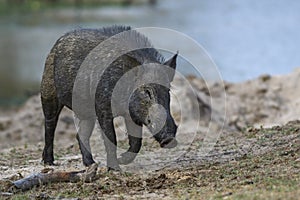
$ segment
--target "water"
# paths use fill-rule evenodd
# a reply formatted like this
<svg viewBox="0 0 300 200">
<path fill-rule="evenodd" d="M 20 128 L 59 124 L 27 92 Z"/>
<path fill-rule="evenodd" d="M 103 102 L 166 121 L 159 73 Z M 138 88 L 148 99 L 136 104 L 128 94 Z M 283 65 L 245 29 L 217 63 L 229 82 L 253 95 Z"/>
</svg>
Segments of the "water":
<svg viewBox="0 0 300 200">
<path fill-rule="evenodd" d="M 0 19 L 0 99 L 9 96 L 18 96 L 31 87 L 26 84 L 36 83 L 40 81 L 45 59 L 52 46 L 58 37 L 69 30 L 80 27 L 99 27 L 114 24 L 126 24 L 135 27 L 156 26 L 170 28 L 184 33 L 192 37 L 204 47 L 219 67 L 223 79 L 233 82 L 238 82 L 250 79 L 263 74 L 282 74 L 290 72 L 296 67 L 300 66 L 300 56 L 298 56 L 298 49 L 300 45 L 300 1 L 288 0 L 247 0 L 243 1 L 237 0 L 204 0 L 191 0 L 183 1 L 161 0 L 156 6 L 152 7 L 148 5 L 125 7 L 113 7 L 86 9 L 61 9 L 18 16 L 5 16 Z M 189 70 L 181 67 L 180 70 L 188 74 Z M 176 40 L 171 47 L 176 46 Z"/>
</svg>

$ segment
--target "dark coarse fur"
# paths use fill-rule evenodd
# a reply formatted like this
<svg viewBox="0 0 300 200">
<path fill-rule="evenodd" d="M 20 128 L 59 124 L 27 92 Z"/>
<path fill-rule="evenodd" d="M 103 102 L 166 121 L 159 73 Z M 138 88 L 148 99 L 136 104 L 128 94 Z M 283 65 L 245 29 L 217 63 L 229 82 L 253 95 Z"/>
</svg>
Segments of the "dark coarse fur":
<svg viewBox="0 0 300 200">
<path fill-rule="evenodd" d="M 61 109 L 65 106 L 72 109 L 72 99 L 74 83 L 79 69 L 85 59 L 92 50 L 105 40 L 124 31 L 130 31 L 134 38 L 136 43 L 141 43 L 149 48 L 135 50 L 121 56 L 112 63 L 104 72 L 100 79 L 96 90 L 95 99 L 95 105 L 86 105 L 86 111 L 79 111 L 75 113 L 79 118 L 79 132 L 77 136 L 83 158 L 83 164 L 88 165 L 94 163 L 90 149 L 89 140 L 96 118 L 104 131 L 104 142 L 107 153 L 107 166 L 111 169 L 119 169 L 119 164 L 127 164 L 133 160 L 140 149 L 141 143 L 140 133 L 142 124 L 146 125 L 145 120 L 145 114 L 141 115 L 148 107 L 139 106 L 141 102 L 134 102 L 133 107 L 142 108 L 133 112 L 132 118 L 135 124 L 130 124 L 129 116 L 124 116 L 128 131 L 139 133 L 136 135 L 129 135 L 129 140 L 130 148 L 117 162 L 116 157 L 116 138 L 113 125 L 113 116 L 110 103 L 112 92 L 117 82 L 126 72 L 135 67 L 145 63 L 155 63 L 172 65 L 175 70 L 176 64 L 176 55 L 169 61 L 165 63 L 163 58 L 158 51 L 153 48 L 147 38 L 135 31 L 131 31 L 131 27 L 119 26 L 113 26 L 100 29 L 80 29 L 69 32 L 57 40 L 46 60 L 41 87 L 41 95 L 43 110 L 45 118 L 45 146 L 43 154 L 44 163 L 49 164 L 53 164 L 54 159 L 53 154 L 53 146 L 54 134 L 56 126 Z M 169 134 L 162 136 L 154 137 L 160 142 L 169 142 L 175 138 L 176 126 L 172 117 L 167 119 L 170 121 L 164 131 Z M 165 108 L 169 111 L 169 90 L 161 89 L 162 93 L 154 97 L 156 103 L 158 99 L 165 99 Z M 82 102 L 90 102 L 87 94 L 82 97 Z M 96 116 L 90 115 L 89 109 L 96 109 Z M 153 87 L 149 89 L 155 91 L 160 88 L 158 85 L 157 88 Z M 135 95 L 140 96 L 142 91 Z M 174 134 L 170 136 L 171 131 Z"/>
</svg>

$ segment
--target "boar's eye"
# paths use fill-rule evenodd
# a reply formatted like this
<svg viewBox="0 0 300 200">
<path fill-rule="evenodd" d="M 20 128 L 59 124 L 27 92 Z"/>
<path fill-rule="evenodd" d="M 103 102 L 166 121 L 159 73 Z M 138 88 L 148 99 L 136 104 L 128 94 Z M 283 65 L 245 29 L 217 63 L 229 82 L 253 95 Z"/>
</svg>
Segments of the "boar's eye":
<svg viewBox="0 0 300 200">
<path fill-rule="evenodd" d="M 146 122 L 147 124 L 145 125 L 147 125 L 151 124 L 151 120 L 149 119 L 147 119 Z"/>
</svg>

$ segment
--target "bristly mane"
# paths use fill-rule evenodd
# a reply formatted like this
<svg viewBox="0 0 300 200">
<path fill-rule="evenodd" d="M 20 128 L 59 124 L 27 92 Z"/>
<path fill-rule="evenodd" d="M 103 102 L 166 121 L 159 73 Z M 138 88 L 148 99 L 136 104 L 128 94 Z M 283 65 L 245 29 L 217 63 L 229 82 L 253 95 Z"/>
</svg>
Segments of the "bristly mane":
<svg viewBox="0 0 300 200">
<path fill-rule="evenodd" d="M 122 26 L 118 25 L 115 25 L 111 26 L 105 27 L 98 29 L 103 35 L 104 35 L 109 37 L 120 33 L 126 31 L 130 31 L 131 29 L 131 27 L 129 26 Z"/>
<path fill-rule="evenodd" d="M 132 30 L 131 26 L 126 26 L 114 25 L 113 26 L 105 27 L 98 29 L 103 35 L 110 37 L 116 35 L 125 31 L 129 31 L 127 32 L 129 33 L 124 35 L 128 37 L 128 40 L 131 40 L 130 42 L 137 44 L 137 46 L 145 46 L 150 48 L 145 48 L 130 52 L 130 56 L 131 56 L 141 63 L 145 63 L 149 61 L 156 61 L 160 63 L 163 63 L 165 59 L 164 58 L 153 46 L 148 38 L 135 30 Z M 133 37 L 135 41 L 132 41 Z"/>
<path fill-rule="evenodd" d="M 128 53 L 127 55 L 132 57 L 142 64 L 144 63 L 151 62 L 155 62 L 155 61 L 162 64 L 165 60 L 163 56 L 154 48 L 150 41 L 147 37 L 128 26 L 112 25 L 114 26 L 110 26 L 97 29 L 78 29 L 73 31 L 73 33 L 83 34 L 82 33 L 83 30 L 92 31 L 90 30 L 95 31 L 94 34 L 100 36 L 111 37 L 115 35 L 120 34 L 123 32 L 128 31 L 128 33 L 124 34 L 124 37 L 129 37 L 127 38 L 123 38 L 129 40 L 128 41 L 127 45 L 132 45 L 132 49 L 134 49 L 139 46 L 144 47 L 150 47 L 148 48 L 144 48 L 138 49 Z M 131 47 L 129 46 L 126 48 L 131 49 Z"/>
</svg>

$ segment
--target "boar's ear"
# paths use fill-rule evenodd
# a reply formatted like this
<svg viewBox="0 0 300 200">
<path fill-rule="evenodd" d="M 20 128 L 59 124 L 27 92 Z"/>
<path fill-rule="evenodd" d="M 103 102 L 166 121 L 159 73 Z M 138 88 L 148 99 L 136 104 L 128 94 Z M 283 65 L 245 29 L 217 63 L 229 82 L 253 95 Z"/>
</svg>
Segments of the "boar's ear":
<svg viewBox="0 0 300 200">
<path fill-rule="evenodd" d="M 166 65 L 172 68 L 173 69 L 171 73 L 169 74 L 168 74 L 170 82 L 171 81 L 172 81 L 174 77 L 176 68 L 176 62 L 178 54 L 178 50 L 177 52 L 174 56 L 164 63 L 164 65 Z"/>
</svg>

